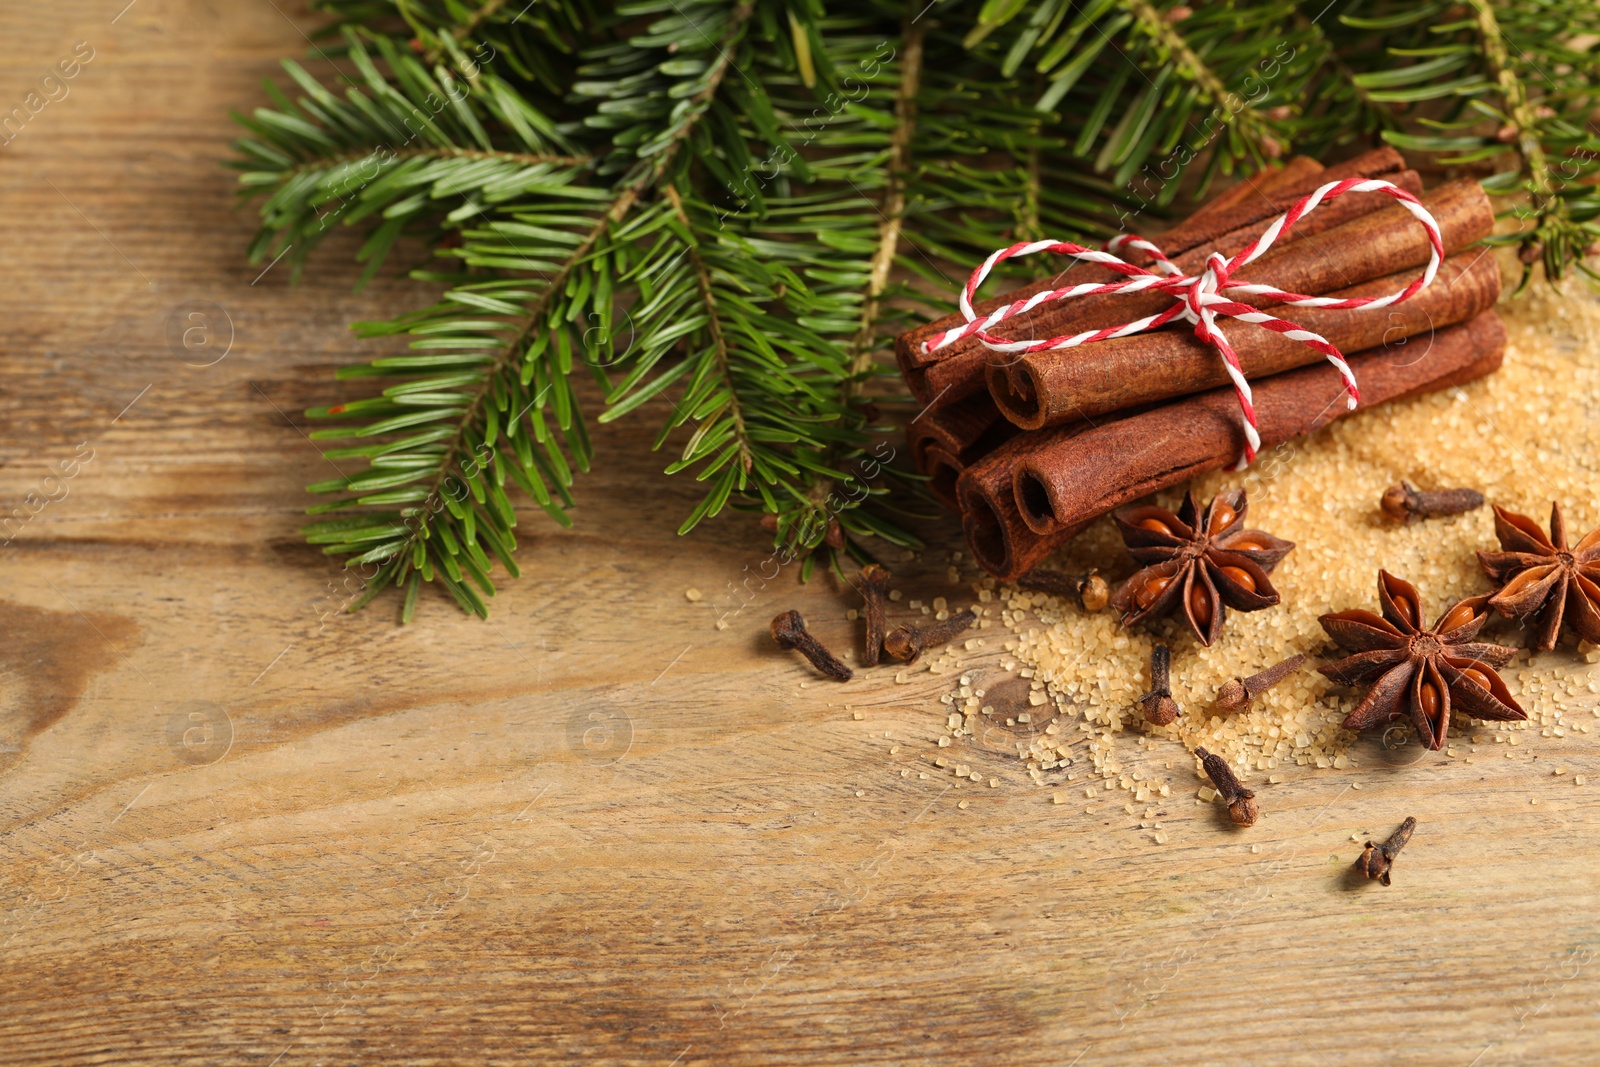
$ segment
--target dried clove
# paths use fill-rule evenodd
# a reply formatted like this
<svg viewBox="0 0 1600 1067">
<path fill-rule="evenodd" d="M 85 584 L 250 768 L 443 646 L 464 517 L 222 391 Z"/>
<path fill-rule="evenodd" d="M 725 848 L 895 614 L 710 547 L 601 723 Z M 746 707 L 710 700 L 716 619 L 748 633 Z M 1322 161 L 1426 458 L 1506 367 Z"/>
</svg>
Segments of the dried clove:
<svg viewBox="0 0 1600 1067">
<path fill-rule="evenodd" d="M 884 637 L 883 648 L 892 657 L 907 662 L 914 662 L 926 649 L 945 644 L 972 626 L 977 619 L 976 613 L 969 608 L 943 621 L 921 629 L 909 623 L 899 626 Z"/>
<path fill-rule="evenodd" d="M 1196 747 L 1195 752 L 1201 759 L 1203 768 L 1227 807 L 1231 819 L 1237 826 L 1246 827 L 1253 825 L 1260 813 L 1253 791 L 1243 787 L 1226 761 L 1202 747 Z"/>
<path fill-rule="evenodd" d="M 1370 840 L 1366 843 L 1361 855 L 1354 864 L 1355 870 L 1369 878 L 1376 878 L 1385 886 L 1390 885 L 1390 873 L 1393 860 L 1408 841 L 1417 823 L 1413 817 L 1407 817 L 1390 837 L 1380 845 L 1374 845 Z"/>
<path fill-rule="evenodd" d="M 1467 488 L 1421 491 L 1403 481 L 1386 489 L 1380 501 L 1380 508 L 1393 519 L 1408 523 L 1420 518 L 1459 514 L 1477 509 L 1484 504 L 1485 498 L 1480 492 Z"/>
<path fill-rule="evenodd" d="M 1022 588 L 1058 596 L 1069 597 L 1077 601 L 1082 609 L 1089 612 L 1099 611 L 1106 607 L 1110 598 L 1109 584 L 1093 570 L 1081 575 L 1058 571 L 1035 569 L 1019 579 L 1018 584 Z"/>
<path fill-rule="evenodd" d="M 780 648 L 799 651 L 821 674 L 839 681 L 848 681 L 853 675 L 852 670 L 829 651 L 807 630 L 803 616 L 795 609 L 778 614 L 771 622 L 772 637 Z"/>
<path fill-rule="evenodd" d="M 859 571 L 860 590 L 864 603 L 863 616 L 865 620 L 865 645 L 862 663 L 866 666 L 874 666 L 879 662 L 886 633 L 886 604 L 891 574 L 887 569 L 877 564 L 868 564 Z"/>
<path fill-rule="evenodd" d="M 1160 726 L 1170 725 L 1181 713 L 1170 692 L 1170 649 L 1165 645 L 1157 644 L 1151 651 L 1151 690 L 1138 699 L 1147 722 Z"/>
<path fill-rule="evenodd" d="M 1305 661 L 1305 655 L 1297 654 L 1247 678 L 1237 678 L 1223 684 L 1213 704 L 1218 711 L 1230 714 L 1247 709 L 1254 699 L 1286 677 L 1300 670 Z"/>
</svg>

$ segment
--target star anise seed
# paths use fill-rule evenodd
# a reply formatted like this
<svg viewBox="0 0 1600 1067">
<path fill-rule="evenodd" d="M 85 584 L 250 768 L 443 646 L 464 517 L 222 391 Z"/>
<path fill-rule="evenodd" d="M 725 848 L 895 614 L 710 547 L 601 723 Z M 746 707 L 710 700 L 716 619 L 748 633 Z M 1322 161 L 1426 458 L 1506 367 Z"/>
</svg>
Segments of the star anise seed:
<svg viewBox="0 0 1600 1067">
<path fill-rule="evenodd" d="M 1436 751 L 1444 746 L 1452 709 L 1485 720 L 1514 721 L 1527 719 L 1496 671 L 1514 657 L 1515 649 L 1473 641 L 1488 618 L 1488 596 L 1469 597 L 1449 607 L 1430 628 L 1424 628 L 1421 597 L 1412 585 L 1382 570 L 1378 582 L 1382 617 L 1360 609 L 1322 615 L 1319 620 L 1327 634 L 1351 655 L 1318 669 L 1336 684 L 1371 687 L 1344 721 L 1343 728 L 1357 732 L 1408 716 L 1424 747 Z"/>
<path fill-rule="evenodd" d="M 1501 588 L 1488 600 L 1489 606 L 1505 617 L 1529 621 L 1535 625 L 1534 645 L 1541 650 L 1553 650 L 1565 623 L 1582 639 L 1600 644 L 1600 528 L 1592 531 L 1569 551 L 1560 503 L 1552 503 L 1549 538 L 1531 518 L 1494 505 L 1496 532 L 1503 552 L 1477 552 L 1483 571 Z"/>
<path fill-rule="evenodd" d="M 1113 515 L 1132 558 L 1145 566 L 1120 585 L 1110 602 L 1121 614 L 1124 627 L 1180 610 L 1196 638 L 1208 647 L 1221 635 L 1228 608 L 1249 612 L 1276 605 L 1281 599 L 1267 576 L 1295 545 L 1265 532 L 1242 528 L 1248 503 L 1243 489 L 1219 493 L 1201 513 L 1193 494 L 1187 494 L 1178 514 L 1154 505 L 1125 508 Z"/>
</svg>

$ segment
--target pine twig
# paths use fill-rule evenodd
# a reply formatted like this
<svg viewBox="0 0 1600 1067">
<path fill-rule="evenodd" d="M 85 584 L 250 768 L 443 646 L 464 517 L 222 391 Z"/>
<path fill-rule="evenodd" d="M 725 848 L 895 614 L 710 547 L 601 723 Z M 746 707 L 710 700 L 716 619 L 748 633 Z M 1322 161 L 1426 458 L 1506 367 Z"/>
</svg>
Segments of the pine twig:
<svg viewBox="0 0 1600 1067">
<path fill-rule="evenodd" d="M 584 166 L 594 161 L 589 155 L 561 155 L 522 153 L 494 150 L 467 149 L 453 146 L 384 148 L 387 154 L 397 159 L 446 159 L 493 160 L 530 166 L 546 165 L 565 166 Z M 378 154 L 379 148 L 367 148 L 362 150 L 325 156 L 298 164 L 285 170 L 285 174 L 297 176 L 317 169 L 330 170 L 340 165 L 367 160 Z"/>
<path fill-rule="evenodd" d="M 1483 45 L 1485 58 L 1506 106 L 1505 111 L 1515 129 L 1516 144 L 1529 172 L 1530 190 L 1538 201 L 1541 216 L 1554 193 L 1547 156 L 1536 132 L 1537 119 L 1522 82 L 1512 67 L 1502 31 L 1490 0 L 1471 0 L 1476 16 L 1479 35 Z"/>
<path fill-rule="evenodd" d="M 738 392 L 733 386 L 734 379 L 729 362 L 729 348 L 722 330 L 716 297 L 709 272 L 693 241 L 686 244 L 687 258 L 695 276 L 697 289 L 707 317 L 706 329 L 712 343 L 715 363 L 722 380 L 729 384 L 727 409 L 731 412 L 741 465 L 745 473 L 749 474 L 755 462 Z M 693 224 L 675 187 L 669 183 L 662 186 L 662 193 L 687 231 L 692 234 Z M 717 413 L 711 413 L 706 419 L 715 418 Z"/>
<path fill-rule="evenodd" d="M 1162 49 L 1171 55 L 1174 65 L 1215 105 L 1220 105 L 1230 96 L 1234 96 L 1214 70 L 1193 51 L 1182 34 L 1149 0 L 1127 0 L 1127 6 L 1134 14 L 1140 28 Z M 1248 107 L 1242 107 L 1231 117 L 1235 126 L 1254 143 L 1258 151 L 1268 160 L 1282 155 L 1283 148 L 1264 119 Z"/>
<path fill-rule="evenodd" d="M 898 251 L 906 205 L 905 177 L 910 165 L 910 147 L 915 128 L 925 29 L 912 22 L 903 40 L 904 52 L 895 108 L 895 124 L 889 147 L 885 188 L 879 212 L 882 217 L 860 318 L 860 327 L 855 338 L 849 377 L 844 385 L 847 400 L 859 393 L 860 381 L 872 364 L 880 299 L 887 286 Z"/>
<path fill-rule="evenodd" d="M 508 0 L 485 0 L 487 1 L 459 26 L 452 36 L 458 41 L 465 41 L 486 21 L 505 5 Z M 429 67 L 438 64 L 444 57 L 444 50 L 441 44 L 436 43 L 427 49 L 425 57 Z"/>
</svg>

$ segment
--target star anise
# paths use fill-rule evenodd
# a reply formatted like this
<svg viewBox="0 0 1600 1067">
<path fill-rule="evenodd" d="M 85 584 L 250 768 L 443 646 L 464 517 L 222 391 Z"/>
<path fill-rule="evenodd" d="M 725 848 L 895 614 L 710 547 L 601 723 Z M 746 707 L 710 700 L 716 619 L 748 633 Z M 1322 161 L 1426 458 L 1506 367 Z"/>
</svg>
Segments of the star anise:
<svg viewBox="0 0 1600 1067">
<path fill-rule="evenodd" d="M 1564 621 L 1581 638 L 1600 644 L 1600 527 L 1590 533 L 1569 551 L 1560 504 L 1553 503 L 1548 538 L 1532 518 L 1494 506 L 1496 532 L 1503 552 L 1477 552 L 1480 564 L 1491 580 L 1502 586 L 1489 600 L 1489 606 L 1505 617 L 1531 620 L 1536 624 L 1535 647 L 1548 651 L 1556 646 Z"/>
<path fill-rule="evenodd" d="M 1515 649 L 1473 641 L 1488 617 L 1488 595 L 1461 600 L 1442 614 L 1430 629 L 1422 627 L 1422 599 L 1412 585 L 1381 570 L 1378 583 L 1382 617 L 1361 609 L 1322 615 L 1319 621 L 1329 636 L 1352 655 L 1318 669 L 1334 683 L 1371 688 L 1343 722 L 1344 729 L 1359 731 L 1408 716 L 1424 746 L 1435 751 L 1444 746 L 1452 709 L 1485 720 L 1512 721 L 1527 719 L 1496 671 L 1515 655 Z"/>
<path fill-rule="evenodd" d="M 1247 508 L 1246 492 L 1240 489 L 1218 494 L 1201 513 L 1192 493 L 1187 494 L 1178 514 L 1157 506 L 1139 506 L 1118 511 L 1114 517 L 1132 558 L 1145 566 L 1122 584 L 1111 599 L 1125 626 L 1166 615 L 1179 607 L 1194 634 L 1205 645 L 1211 645 L 1221 634 L 1228 607 L 1248 612 L 1276 605 L 1281 600 L 1267 575 L 1295 545 L 1265 532 L 1242 528 Z"/>
</svg>

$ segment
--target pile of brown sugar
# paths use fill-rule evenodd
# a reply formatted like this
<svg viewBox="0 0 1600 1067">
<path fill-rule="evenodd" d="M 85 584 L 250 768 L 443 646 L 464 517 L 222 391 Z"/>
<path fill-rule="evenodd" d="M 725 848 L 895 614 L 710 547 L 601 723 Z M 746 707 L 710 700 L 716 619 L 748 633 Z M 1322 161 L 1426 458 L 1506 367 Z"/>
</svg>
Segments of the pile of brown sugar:
<svg viewBox="0 0 1600 1067">
<path fill-rule="evenodd" d="M 1538 287 L 1500 308 L 1510 334 L 1504 368 L 1484 381 L 1357 414 L 1259 457 L 1249 471 L 1211 474 L 1191 486 L 1202 503 L 1222 488 L 1244 486 L 1250 499 L 1247 523 L 1297 544 L 1273 574 L 1281 605 L 1255 613 L 1230 613 L 1223 637 L 1210 649 L 1199 645 L 1177 619 L 1125 631 L 1112 610 L 1089 614 L 1070 601 L 982 578 L 975 586 L 984 628 L 927 664 L 934 673 L 965 673 L 945 696 L 951 735 L 974 735 L 999 718 L 1035 729 L 1015 745 L 1035 781 L 1054 788 L 1057 803 L 1089 801 L 1116 788 L 1133 794 L 1126 807 L 1195 789 L 1208 798 L 1197 760 L 1169 742 L 1222 754 L 1244 781 L 1275 781 L 1290 767 L 1352 769 L 1354 736 L 1340 725 L 1360 694 L 1333 686 L 1314 669 L 1333 649 L 1317 621 L 1322 613 L 1350 608 L 1377 610 L 1377 570 L 1382 567 L 1419 587 L 1429 623 L 1456 599 L 1492 590 L 1477 564 L 1475 549 L 1498 549 L 1491 509 L 1400 525 L 1382 514 L 1377 504 L 1385 488 L 1404 479 L 1420 488 L 1473 487 L 1493 502 L 1547 524 L 1552 500 L 1562 502 L 1570 541 L 1600 525 L 1600 341 L 1600 298 L 1576 291 L 1563 296 Z M 1529 653 L 1527 631 L 1495 618 L 1484 639 L 1525 649 L 1501 672 L 1529 719 L 1522 723 L 1486 723 L 1456 714 L 1442 758 L 1482 759 L 1537 738 L 1583 739 L 1600 727 L 1600 651 L 1567 635 L 1553 653 Z M 1096 567 L 1114 584 L 1135 570 L 1110 519 L 1101 519 L 1044 565 L 1078 573 Z M 1210 707 L 1220 686 L 1299 652 L 1310 662 L 1238 715 L 1222 716 Z M 1172 691 L 1184 714 L 1169 728 L 1148 725 L 1135 703 L 1147 687 L 1151 647 L 1158 641 L 1172 646 Z M 973 682 L 971 649 L 1002 647 L 999 666 L 1029 680 L 1025 703 L 997 708 Z M 1423 755 L 1408 725 L 1395 723 L 1381 741 Z M 1155 501 L 1175 509 L 1182 494 L 1167 491 Z"/>
</svg>

